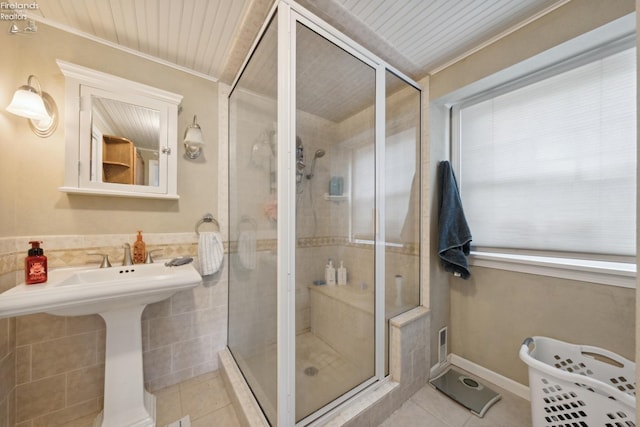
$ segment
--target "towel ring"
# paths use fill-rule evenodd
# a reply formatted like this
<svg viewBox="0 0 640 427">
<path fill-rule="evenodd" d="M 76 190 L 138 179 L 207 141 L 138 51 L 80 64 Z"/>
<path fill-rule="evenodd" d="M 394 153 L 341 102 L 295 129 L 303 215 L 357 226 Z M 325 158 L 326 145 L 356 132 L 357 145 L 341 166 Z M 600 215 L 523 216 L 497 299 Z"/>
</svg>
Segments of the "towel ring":
<svg viewBox="0 0 640 427">
<path fill-rule="evenodd" d="M 199 235 L 199 228 L 201 224 L 206 223 L 214 223 L 218 229 L 219 232 L 220 230 L 220 226 L 218 222 L 213 216 L 211 213 L 207 213 L 196 223 L 195 230 L 196 234 Z"/>
</svg>

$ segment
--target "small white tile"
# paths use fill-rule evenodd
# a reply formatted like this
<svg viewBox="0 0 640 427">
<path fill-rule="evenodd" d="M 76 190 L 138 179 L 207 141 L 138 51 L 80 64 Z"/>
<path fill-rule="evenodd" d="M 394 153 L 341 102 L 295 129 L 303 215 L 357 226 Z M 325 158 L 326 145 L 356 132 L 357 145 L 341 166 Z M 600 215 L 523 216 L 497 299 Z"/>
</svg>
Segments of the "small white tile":
<svg viewBox="0 0 640 427">
<path fill-rule="evenodd" d="M 464 424 L 445 424 L 411 400 L 408 400 L 386 420 L 381 425 L 381 427 L 413 427 L 419 425 L 433 427 L 462 427 Z"/>
</svg>

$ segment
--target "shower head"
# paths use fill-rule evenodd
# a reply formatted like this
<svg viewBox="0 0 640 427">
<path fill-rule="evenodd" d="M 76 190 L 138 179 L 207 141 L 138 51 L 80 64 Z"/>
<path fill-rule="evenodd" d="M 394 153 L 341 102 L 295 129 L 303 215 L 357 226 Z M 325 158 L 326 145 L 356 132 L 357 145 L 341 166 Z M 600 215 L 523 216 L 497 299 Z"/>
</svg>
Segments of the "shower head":
<svg viewBox="0 0 640 427">
<path fill-rule="evenodd" d="M 319 149 L 315 151 L 314 156 L 312 160 L 311 166 L 310 173 L 306 175 L 306 178 L 310 180 L 314 175 L 314 171 L 315 167 L 316 159 L 323 157 L 326 153 L 324 149 Z"/>
</svg>

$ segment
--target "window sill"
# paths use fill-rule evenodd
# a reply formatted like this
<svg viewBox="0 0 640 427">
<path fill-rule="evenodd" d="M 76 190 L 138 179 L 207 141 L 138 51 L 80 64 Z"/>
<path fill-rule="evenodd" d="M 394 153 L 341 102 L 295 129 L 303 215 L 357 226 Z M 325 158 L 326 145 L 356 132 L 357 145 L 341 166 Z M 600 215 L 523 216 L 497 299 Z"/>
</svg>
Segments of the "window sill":
<svg viewBox="0 0 640 427">
<path fill-rule="evenodd" d="M 536 256 L 516 254 L 481 252 L 472 251 L 470 255 L 470 265 L 560 278 L 608 285 L 627 288 L 636 288 L 636 265 L 627 263 L 577 259 Z"/>
</svg>

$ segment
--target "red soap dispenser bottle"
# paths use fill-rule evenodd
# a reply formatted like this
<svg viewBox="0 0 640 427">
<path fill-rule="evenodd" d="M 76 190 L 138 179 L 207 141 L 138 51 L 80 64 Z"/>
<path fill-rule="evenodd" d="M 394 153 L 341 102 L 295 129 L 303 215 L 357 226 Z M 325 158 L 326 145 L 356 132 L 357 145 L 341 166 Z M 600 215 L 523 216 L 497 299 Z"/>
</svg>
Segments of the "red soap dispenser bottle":
<svg viewBox="0 0 640 427">
<path fill-rule="evenodd" d="M 29 243 L 33 246 L 28 251 L 28 255 L 25 259 L 25 284 L 33 284 L 42 283 L 47 281 L 47 259 L 42 248 L 40 248 L 40 241 L 30 241 Z"/>
</svg>

